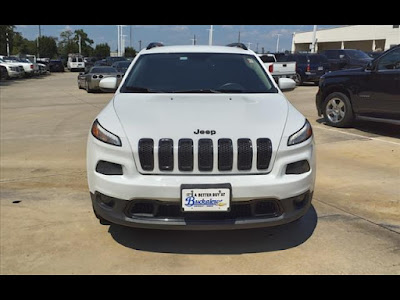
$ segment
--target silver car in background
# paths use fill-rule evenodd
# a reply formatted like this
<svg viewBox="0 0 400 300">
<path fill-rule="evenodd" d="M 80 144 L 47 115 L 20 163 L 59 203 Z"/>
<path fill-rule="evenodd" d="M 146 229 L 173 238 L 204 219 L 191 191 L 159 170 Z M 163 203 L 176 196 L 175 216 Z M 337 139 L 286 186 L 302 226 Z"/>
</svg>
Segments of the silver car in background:
<svg viewBox="0 0 400 300">
<path fill-rule="evenodd" d="M 99 83 L 103 78 L 112 77 L 116 77 L 118 86 L 122 80 L 123 73 L 117 71 L 115 68 L 106 66 L 95 66 L 85 72 L 83 72 L 78 75 L 78 89 L 85 89 L 89 93 L 95 91 L 100 91 Z"/>
</svg>

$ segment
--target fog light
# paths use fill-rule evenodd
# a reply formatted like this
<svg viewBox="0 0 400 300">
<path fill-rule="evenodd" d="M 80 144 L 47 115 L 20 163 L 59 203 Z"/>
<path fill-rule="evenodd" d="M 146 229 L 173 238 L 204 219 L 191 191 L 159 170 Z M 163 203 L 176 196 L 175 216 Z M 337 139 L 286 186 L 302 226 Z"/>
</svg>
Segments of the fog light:
<svg viewBox="0 0 400 300">
<path fill-rule="evenodd" d="M 308 192 L 305 193 L 296 197 L 293 197 L 293 202 L 294 206 L 298 209 L 304 207 L 307 202 L 308 202 L 310 193 Z"/>
<path fill-rule="evenodd" d="M 310 171 L 310 166 L 307 160 L 304 160 L 289 164 L 288 164 L 286 168 L 286 174 L 301 174 Z"/>
<path fill-rule="evenodd" d="M 106 175 L 123 175 L 122 166 L 119 164 L 103 161 L 99 161 L 97 164 L 96 168 L 96 172 Z"/>
</svg>

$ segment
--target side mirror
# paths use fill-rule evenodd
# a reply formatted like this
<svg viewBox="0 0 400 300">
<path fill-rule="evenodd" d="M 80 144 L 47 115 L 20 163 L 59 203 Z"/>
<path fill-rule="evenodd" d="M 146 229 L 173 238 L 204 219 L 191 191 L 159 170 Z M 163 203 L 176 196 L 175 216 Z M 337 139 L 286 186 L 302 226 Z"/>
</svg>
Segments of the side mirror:
<svg viewBox="0 0 400 300">
<path fill-rule="evenodd" d="M 373 69 L 373 65 L 371 61 L 369 62 L 368 63 L 365 67 L 365 70 L 368 71 L 372 71 Z"/>
<path fill-rule="evenodd" d="M 279 78 L 278 83 L 278 85 L 281 91 L 288 90 L 293 90 L 296 86 L 296 82 L 294 80 L 287 78 Z"/>
<path fill-rule="evenodd" d="M 112 92 L 116 91 L 117 87 L 117 78 L 115 77 L 108 77 L 103 79 L 99 82 L 99 86 L 102 91 L 107 92 Z"/>
</svg>

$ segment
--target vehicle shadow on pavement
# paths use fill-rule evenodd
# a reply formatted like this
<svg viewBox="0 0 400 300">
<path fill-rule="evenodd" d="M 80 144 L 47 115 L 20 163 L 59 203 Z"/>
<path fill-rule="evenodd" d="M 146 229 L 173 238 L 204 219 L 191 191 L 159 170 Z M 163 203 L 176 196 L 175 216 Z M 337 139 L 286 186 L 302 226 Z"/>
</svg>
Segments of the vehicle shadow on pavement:
<svg viewBox="0 0 400 300">
<path fill-rule="evenodd" d="M 283 250 L 292 248 L 302 244 L 310 238 L 317 224 L 317 213 L 312 205 L 308 212 L 300 219 L 294 222 L 280 226 L 255 229 L 216 231 L 190 231 L 158 230 L 138 229 L 115 225 L 109 226 L 109 232 L 114 239 L 116 241 L 122 245 L 137 250 L 164 253 L 193 254 L 237 254 L 267 252 Z"/>
<path fill-rule="evenodd" d="M 384 136 L 396 138 L 400 138 L 400 127 L 399 125 L 384 123 L 370 121 L 360 120 L 355 120 L 351 127 L 347 128 L 338 128 L 341 130 L 358 129 L 356 130 L 362 131 L 369 134 L 368 136 L 374 137 L 375 136 Z M 329 126 L 325 124 L 324 118 L 320 118 L 315 121 L 318 123 L 327 126 L 328 129 Z M 333 128 L 335 127 L 330 127 Z"/>
</svg>

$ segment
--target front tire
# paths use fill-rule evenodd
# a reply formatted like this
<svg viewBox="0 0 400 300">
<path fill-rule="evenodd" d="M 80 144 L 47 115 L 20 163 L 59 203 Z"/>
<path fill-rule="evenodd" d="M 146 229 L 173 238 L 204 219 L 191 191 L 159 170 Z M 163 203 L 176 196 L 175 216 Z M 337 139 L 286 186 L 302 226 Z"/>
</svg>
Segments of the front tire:
<svg viewBox="0 0 400 300">
<path fill-rule="evenodd" d="M 87 93 L 92 93 L 93 91 L 93 90 L 89 88 L 89 84 L 86 80 L 86 89 Z"/>
<path fill-rule="evenodd" d="M 323 104 L 323 113 L 325 121 L 328 125 L 335 127 L 348 127 L 353 121 L 354 117 L 352 109 L 350 99 L 344 94 L 339 92 L 335 92 L 327 96 Z"/>
</svg>

